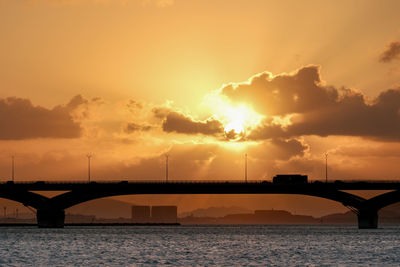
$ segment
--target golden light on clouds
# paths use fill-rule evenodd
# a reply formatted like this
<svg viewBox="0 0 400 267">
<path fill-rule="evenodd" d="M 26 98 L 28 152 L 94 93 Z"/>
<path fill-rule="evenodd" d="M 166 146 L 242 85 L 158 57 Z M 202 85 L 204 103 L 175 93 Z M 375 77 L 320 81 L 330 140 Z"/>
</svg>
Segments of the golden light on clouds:
<svg viewBox="0 0 400 267">
<path fill-rule="evenodd" d="M 292 124 L 292 118 L 296 115 L 294 114 L 287 114 L 289 115 L 281 116 L 272 116 L 272 124 L 277 125 L 279 125 L 284 128 Z"/>
<path fill-rule="evenodd" d="M 257 127 L 260 123 L 264 117 L 264 116 L 256 112 L 245 103 L 234 104 L 226 97 L 220 94 L 220 91 L 216 91 L 207 95 L 204 99 L 203 103 L 218 121 L 222 122 L 224 129 L 225 134 L 229 140 L 233 141 L 237 141 L 244 137 L 245 137 L 246 133 Z"/>
</svg>

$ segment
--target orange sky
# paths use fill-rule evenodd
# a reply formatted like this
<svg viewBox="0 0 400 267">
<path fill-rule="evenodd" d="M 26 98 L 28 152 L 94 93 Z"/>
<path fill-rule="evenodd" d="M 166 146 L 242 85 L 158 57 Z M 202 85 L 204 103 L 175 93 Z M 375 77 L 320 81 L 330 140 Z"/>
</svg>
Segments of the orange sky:
<svg viewBox="0 0 400 267">
<path fill-rule="evenodd" d="M 11 174 L 11 154 L 16 158 L 16 179 L 24 180 L 69 179 L 86 179 L 86 153 L 92 153 L 92 175 L 94 179 L 161 179 L 164 175 L 164 154 L 170 154 L 170 179 L 243 179 L 244 153 L 248 154 L 248 179 L 269 179 L 277 173 L 305 173 L 313 180 L 325 178 L 324 154 L 329 153 L 329 179 L 400 179 L 400 36 L 399 1 L 264 1 L 102 0 L 0 0 L 0 178 L 8 180 Z M 285 208 L 307 213 L 317 212 L 295 206 L 298 196 L 267 196 L 235 201 L 251 207 Z M 234 204 L 236 196 L 231 198 L 195 197 L 198 206 Z M 163 201 L 183 203 L 187 195 Z"/>
</svg>

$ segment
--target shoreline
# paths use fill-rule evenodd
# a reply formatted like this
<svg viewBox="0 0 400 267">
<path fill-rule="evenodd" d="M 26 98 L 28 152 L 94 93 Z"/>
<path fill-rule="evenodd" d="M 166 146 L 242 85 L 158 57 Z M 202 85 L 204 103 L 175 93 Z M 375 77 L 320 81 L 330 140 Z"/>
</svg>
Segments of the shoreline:
<svg viewBox="0 0 400 267">
<path fill-rule="evenodd" d="M 63 225 L 66 226 L 179 226 L 182 224 L 178 223 L 67 223 Z M 39 226 L 35 223 L 0 223 L 0 227 L 12 227 L 16 226 L 20 227 L 35 226 Z"/>
</svg>

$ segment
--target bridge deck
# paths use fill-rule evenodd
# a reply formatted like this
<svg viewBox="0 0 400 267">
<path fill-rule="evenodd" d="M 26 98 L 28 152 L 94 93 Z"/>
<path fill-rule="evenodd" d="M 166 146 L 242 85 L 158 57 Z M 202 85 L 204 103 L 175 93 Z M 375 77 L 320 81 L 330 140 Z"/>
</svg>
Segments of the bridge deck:
<svg viewBox="0 0 400 267">
<path fill-rule="evenodd" d="M 108 181 L 105 180 L 101 181 L 86 182 L 82 181 L 24 181 L 14 182 L 10 181 L 4 182 L 0 182 L 0 190 L 7 190 L 11 189 L 16 190 L 41 191 L 63 191 L 92 189 L 103 190 L 110 190 L 123 188 L 127 190 L 138 189 L 143 190 L 144 188 L 165 191 L 192 188 L 188 192 L 196 188 L 202 191 L 215 191 L 212 189 L 228 189 L 241 193 L 241 191 L 259 191 L 263 192 L 267 191 L 308 190 L 314 191 L 319 189 L 324 190 L 400 190 L 400 181 L 382 181 L 378 180 L 374 181 L 338 181 L 325 183 L 320 181 L 315 181 L 303 184 L 282 184 L 259 180 L 246 182 L 237 180 L 216 180 L 212 181 L 200 180 L 172 180 L 167 182 L 160 180 L 138 180 Z"/>
<path fill-rule="evenodd" d="M 93 182 L 71 181 L 62 182 L 58 181 L 32 181 L 24 182 L 20 181 L 15 183 L 11 181 L 0 183 L 0 197 L 20 202 L 37 210 L 38 227 L 64 227 L 65 209 L 84 202 L 100 198 L 121 195 L 144 194 L 150 195 L 155 194 L 296 194 L 320 197 L 339 202 L 357 212 L 359 228 L 377 228 L 378 220 L 378 210 L 386 206 L 400 201 L 400 181 L 338 181 L 326 183 L 319 181 L 295 184 L 281 183 L 272 183 L 268 181 L 230 181 L 226 180 L 214 181 L 162 181 L 158 180 L 148 181 L 126 181 L 97 181 Z M 390 191 L 370 199 L 366 199 L 342 190 L 386 190 Z M 59 195 L 49 198 L 32 191 L 68 191 Z"/>
</svg>

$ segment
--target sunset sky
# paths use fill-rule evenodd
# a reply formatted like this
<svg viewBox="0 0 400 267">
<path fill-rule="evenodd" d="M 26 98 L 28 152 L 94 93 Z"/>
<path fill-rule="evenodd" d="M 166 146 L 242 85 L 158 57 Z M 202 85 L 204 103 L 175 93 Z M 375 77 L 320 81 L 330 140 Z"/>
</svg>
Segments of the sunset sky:
<svg viewBox="0 0 400 267">
<path fill-rule="evenodd" d="M 306 173 L 311 180 L 325 179 L 325 152 L 328 156 L 330 180 L 373 179 L 400 180 L 400 1 L 341 1 L 316 1 L 168 0 L 0 0 L 0 180 L 9 180 L 11 176 L 11 156 L 15 155 L 15 180 L 87 180 L 87 154 L 92 153 L 92 176 L 93 180 L 128 179 L 163 179 L 165 174 L 165 154 L 169 154 L 169 177 L 178 180 L 202 179 L 213 180 L 223 179 L 238 180 L 244 178 L 244 154 L 248 155 L 248 179 L 266 180 L 278 173 Z M 178 204 L 183 210 L 195 207 L 238 205 L 254 208 L 280 208 L 307 214 L 326 214 L 319 209 L 332 201 L 321 200 L 311 208 L 316 198 L 293 196 L 195 196 L 188 205 L 189 196 L 151 197 L 124 197 L 133 202 Z M 334 204 L 329 211 L 346 210 L 338 204 Z"/>
</svg>

